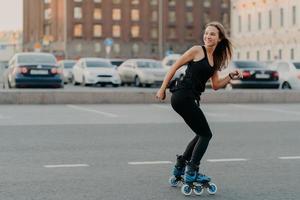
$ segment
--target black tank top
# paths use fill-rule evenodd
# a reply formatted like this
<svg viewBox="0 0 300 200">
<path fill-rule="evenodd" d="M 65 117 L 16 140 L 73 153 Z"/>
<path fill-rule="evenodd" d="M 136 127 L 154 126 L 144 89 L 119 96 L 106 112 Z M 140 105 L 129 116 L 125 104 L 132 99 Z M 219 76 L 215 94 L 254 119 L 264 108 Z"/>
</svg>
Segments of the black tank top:
<svg viewBox="0 0 300 200">
<path fill-rule="evenodd" d="M 193 61 L 188 62 L 188 65 L 183 78 L 180 82 L 180 85 L 185 89 L 192 90 L 194 95 L 198 99 L 202 92 L 204 92 L 206 83 L 210 77 L 214 74 L 215 70 L 215 67 L 211 66 L 210 65 L 208 59 L 206 50 L 204 46 L 202 46 L 204 53 L 204 58 L 198 61 Z"/>
</svg>

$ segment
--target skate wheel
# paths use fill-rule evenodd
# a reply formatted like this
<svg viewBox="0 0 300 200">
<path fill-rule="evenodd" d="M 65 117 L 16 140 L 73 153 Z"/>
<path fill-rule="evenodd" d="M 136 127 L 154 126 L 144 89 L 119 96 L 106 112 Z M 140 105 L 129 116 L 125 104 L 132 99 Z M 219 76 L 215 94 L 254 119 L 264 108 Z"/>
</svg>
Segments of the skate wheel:
<svg viewBox="0 0 300 200">
<path fill-rule="evenodd" d="M 179 182 L 175 176 L 171 176 L 169 179 L 169 184 L 173 187 L 177 187 L 179 183 Z"/>
<path fill-rule="evenodd" d="M 185 184 L 181 187 L 181 192 L 186 196 L 190 196 L 192 193 L 192 189 L 189 185 Z"/>
<path fill-rule="evenodd" d="M 194 187 L 193 192 L 196 193 L 194 194 L 198 196 L 202 195 L 203 191 L 204 191 L 202 185 L 200 184 L 195 184 Z"/>
<path fill-rule="evenodd" d="M 213 183 L 210 183 L 208 189 L 207 187 L 207 192 L 211 195 L 212 195 L 216 194 L 217 190 L 217 185 Z"/>
</svg>

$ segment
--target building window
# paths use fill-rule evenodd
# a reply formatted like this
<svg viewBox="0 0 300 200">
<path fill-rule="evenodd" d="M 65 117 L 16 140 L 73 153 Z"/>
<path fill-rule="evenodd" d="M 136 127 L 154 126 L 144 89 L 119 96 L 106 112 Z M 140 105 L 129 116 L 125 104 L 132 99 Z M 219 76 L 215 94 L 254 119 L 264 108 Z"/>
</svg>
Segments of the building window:
<svg viewBox="0 0 300 200">
<path fill-rule="evenodd" d="M 270 60 L 271 60 L 271 51 L 269 49 L 267 52 L 267 59 Z"/>
<path fill-rule="evenodd" d="M 188 24 L 193 24 L 194 22 L 193 13 L 191 12 L 187 12 L 186 15 L 186 20 Z"/>
<path fill-rule="evenodd" d="M 203 5 L 204 7 L 208 8 L 212 5 L 211 4 L 210 0 L 204 0 Z"/>
<path fill-rule="evenodd" d="M 290 59 L 293 60 L 294 60 L 294 51 L 293 47 L 290 51 Z"/>
<path fill-rule="evenodd" d="M 258 30 L 261 30 L 261 24 L 262 26 L 261 21 L 261 12 L 259 12 L 258 15 Z"/>
<path fill-rule="evenodd" d="M 176 29 L 174 28 L 169 28 L 169 39 L 175 39 L 176 37 Z"/>
<path fill-rule="evenodd" d="M 282 59 L 282 50 L 280 48 L 279 51 L 278 59 Z"/>
<path fill-rule="evenodd" d="M 260 61 L 260 52 L 258 50 L 256 53 L 256 57 L 257 61 Z"/>
<path fill-rule="evenodd" d="M 284 11 L 282 7 L 280 10 L 280 26 L 283 27 L 284 25 Z"/>
<path fill-rule="evenodd" d="M 74 33 L 73 33 L 75 37 L 82 37 L 83 35 L 83 25 L 81 24 L 76 24 L 74 27 Z"/>
<path fill-rule="evenodd" d="M 50 30 L 50 25 L 48 24 L 47 23 L 44 27 L 44 35 L 50 35 L 51 31 Z"/>
<path fill-rule="evenodd" d="M 155 10 L 154 9 L 151 13 L 151 21 L 153 22 L 157 22 L 158 20 L 158 12 Z"/>
<path fill-rule="evenodd" d="M 140 27 L 137 25 L 135 25 L 131 27 L 131 36 L 134 38 L 136 38 L 140 36 Z"/>
<path fill-rule="evenodd" d="M 240 52 L 237 52 L 237 58 L 239 61 L 240 57 Z"/>
<path fill-rule="evenodd" d="M 207 25 L 210 21 L 210 18 L 208 13 L 206 11 L 203 15 L 205 25 L 206 23 Z"/>
<path fill-rule="evenodd" d="M 133 53 L 138 53 L 139 51 L 139 45 L 136 43 L 135 42 L 132 46 L 132 49 Z"/>
<path fill-rule="evenodd" d="M 138 5 L 140 3 L 139 0 L 132 0 L 131 3 L 133 5 Z"/>
<path fill-rule="evenodd" d="M 176 12 L 174 11 L 169 11 L 169 23 L 176 23 Z"/>
<path fill-rule="evenodd" d="M 223 13 L 223 21 L 222 19 L 223 24 L 226 29 L 229 28 L 229 17 L 228 13 Z"/>
<path fill-rule="evenodd" d="M 101 44 L 102 43 L 95 43 L 94 46 L 95 52 L 97 53 L 101 52 L 102 49 Z"/>
<path fill-rule="evenodd" d="M 80 7 L 74 7 L 74 18 L 77 19 L 81 19 L 82 17 L 82 8 Z"/>
<path fill-rule="evenodd" d="M 269 14 L 269 27 L 271 30 L 272 26 L 272 11 L 270 9 Z"/>
<path fill-rule="evenodd" d="M 140 13 L 138 9 L 132 9 L 131 12 L 131 20 L 134 21 L 139 21 L 140 19 Z"/>
<path fill-rule="evenodd" d="M 113 51 L 118 54 L 120 53 L 120 44 L 116 43 L 114 43 L 113 46 Z"/>
<path fill-rule="evenodd" d="M 102 35 L 102 25 L 94 25 L 93 28 L 93 36 L 96 37 L 101 37 Z"/>
<path fill-rule="evenodd" d="M 186 4 L 185 2 L 186 6 L 187 7 L 193 7 L 194 5 L 194 4 L 193 0 L 186 0 Z"/>
<path fill-rule="evenodd" d="M 121 35 L 121 26 L 119 25 L 113 25 L 112 29 L 112 33 L 113 37 L 120 37 Z"/>
<path fill-rule="evenodd" d="M 44 19 L 46 20 L 50 20 L 52 17 L 52 9 L 51 8 L 47 8 L 46 10 L 45 8 L 44 15 Z"/>
<path fill-rule="evenodd" d="M 238 31 L 241 32 L 242 30 L 242 25 L 241 20 L 242 22 L 241 17 L 242 16 L 238 16 Z"/>
<path fill-rule="evenodd" d="M 176 0 L 169 0 L 169 6 L 172 7 L 176 6 Z"/>
<path fill-rule="evenodd" d="M 76 45 L 76 50 L 77 52 L 81 52 L 82 50 L 82 44 L 80 43 Z"/>
<path fill-rule="evenodd" d="M 101 0 L 94 0 L 94 3 L 101 3 L 103 1 Z"/>
<path fill-rule="evenodd" d="M 150 0 L 150 5 L 155 6 L 158 4 L 158 0 Z"/>
<path fill-rule="evenodd" d="M 221 7 L 224 8 L 228 8 L 229 6 L 229 1 L 227 0 L 222 0 L 222 2 Z"/>
<path fill-rule="evenodd" d="M 193 29 L 187 29 L 186 32 L 186 36 L 185 34 L 186 39 L 193 39 Z"/>
<path fill-rule="evenodd" d="M 121 9 L 113 9 L 112 15 L 112 19 L 115 20 L 121 20 Z"/>
<path fill-rule="evenodd" d="M 251 31 L 251 14 L 248 14 L 248 31 Z"/>
<path fill-rule="evenodd" d="M 113 0 L 113 2 L 112 0 L 113 4 L 120 4 L 121 2 L 121 0 Z"/>
<path fill-rule="evenodd" d="M 152 28 L 151 31 L 151 38 L 153 39 L 157 39 L 158 37 L 158 29 L 156 28 Z"/>
<path fill-rule="evenodd" d="M 296 25 L 297 21 L 296 22 L 297 17 L 296 14 L 297 16 L 296 7 L 297 6 L 293 6 L 292 9 L 292 24 L 295 25 Z"/>
<path fill-rule="evenodd" d="M 99 8 L 95 8 L 94 11 L 93 15 L 95 20 L 101 20 L 102 18 L 102 10 Z"/>
<path fill-rule="evenodd" d="M 250 54 L 249 50 L 246 54 L 246 57 L 249 61 L 250 57 Z"/>
</svg>

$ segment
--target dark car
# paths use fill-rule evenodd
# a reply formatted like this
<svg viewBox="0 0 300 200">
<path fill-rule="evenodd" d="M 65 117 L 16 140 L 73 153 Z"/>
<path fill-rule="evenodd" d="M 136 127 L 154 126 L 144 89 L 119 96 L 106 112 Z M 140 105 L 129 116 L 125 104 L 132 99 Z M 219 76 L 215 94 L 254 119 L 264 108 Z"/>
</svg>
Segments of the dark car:
<svg viewBox="0 0 300 200">
<path fill-rule="evenodd" d="M 56 59 L 52 54 L 48 53 L 40 53 L 30 52 L 26 53 L 16 53 L 10 61 L 7 71 L 7 83 L 9 88 L 34 87 L 48 87 L 63 88 L 64 86 L 62 72 L 62 70 L 58 67 Z"/>
<path fill-rule="evenodd" d="M 263 88 L 278 89 L 280 84 L 279 79 L 278 71 L 269 69 L 265 64 L 257 61 L 232 61 L 230 65 L 230 69 L 238 69 L 242 72 L 243 76 L 244 77 L 239 80 L 231 80 L 230 84 L 226 87 L 239 88 Z"/>
</svg>

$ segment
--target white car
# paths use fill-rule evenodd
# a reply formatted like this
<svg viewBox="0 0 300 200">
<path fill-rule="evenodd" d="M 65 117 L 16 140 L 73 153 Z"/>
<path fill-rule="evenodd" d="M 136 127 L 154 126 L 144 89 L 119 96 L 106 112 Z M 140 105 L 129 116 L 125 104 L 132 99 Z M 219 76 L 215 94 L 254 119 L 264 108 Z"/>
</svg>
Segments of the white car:
<svg viewBox="0 0 300 200">
<path fill-rule="evenodd" d="M 279 75 L 280 87 L 282 89 L 300 89 L 300 61 L 277 61 L 273 64 L 273 68 L 278 71 Z"/>
<path fill-rule="evenodd" d="M 171 67 L 181 56 L 180 54 L 173 54 L 166 56 L 162 61 L 162 63 L 163 67 L 167 70 L 169 70 Z M 178 78 L 180 78 L 184 76 L 185 75 L 185 71 L 187 67 L 185 64 L 184 66 L 183 66 L 177 70 L 173 78 L 173 79 Z"/>
<path fill-rule="evenodd" d="M 63 70 L 63 74 L 64 82 L 65 84 L 69 82 L 72 82 L 73 78 L 73 76 L 72 69 L 75 64 L 76 64 L 76 60 L 62 60 L 58 62 L 59 67 Z"/>
<path fill-rule="evenodd" d="M 117 68 L 113 66 L 108 59 L 100 58 L 83 58 L 78 60 L 76 64 L 73 67 L 73 84 L 76 85 L 80 84 L 85 86 L 88 85 L 92 85 L 101 84 L 101 86 L 103 86 L 107 84 L 111 84 L 115 87 L 118 87 L 121 83 L 120 77 L 116 69 Z"/>
<path fill-rule="evenodd" d="M 118 71 L 122 81 L 122 84 L 130 84 L 134 83 L 135 86 L 138 87 L 144 86 L 149 87 L 153 85 L 158 85 L 162 83 L 166 74 L 167 70 L 162 67 L 161 62 L 151 59 L 129 59 L 124 62 L 118 67 Z"/>
</svg>

